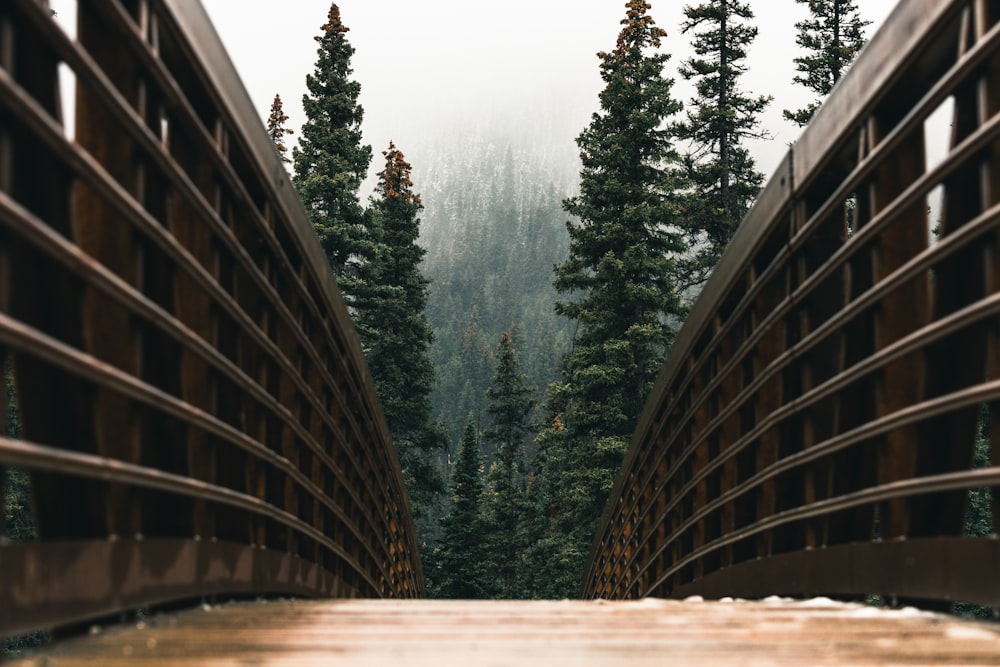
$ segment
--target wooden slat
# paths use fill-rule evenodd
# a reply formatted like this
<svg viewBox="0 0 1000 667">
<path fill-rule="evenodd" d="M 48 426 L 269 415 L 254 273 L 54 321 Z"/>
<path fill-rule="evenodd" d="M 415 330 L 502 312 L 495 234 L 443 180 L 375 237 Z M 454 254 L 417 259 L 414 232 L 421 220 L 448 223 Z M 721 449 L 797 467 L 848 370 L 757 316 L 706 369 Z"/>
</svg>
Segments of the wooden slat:
<svg viewBox="0 0 1000 667">
<path fill-rule="evenodd" d="M 622 602 L 588 601 L 399 601 L 377 600 L 243 603 L 159 616 L 128 627 L 102 630 L 12 663 L 19 666 L 73 667 L 79 665 L 352 665 L 432 665 L 436 667 L 484 665 L 627 665 L 631 667 L 676 665 L 1000 665 L 1000 627 L 905 608 L 895 611 L 818 599 L 801 602 L 782 600 L 716 602 L 647 600 Z"/>
</svg>

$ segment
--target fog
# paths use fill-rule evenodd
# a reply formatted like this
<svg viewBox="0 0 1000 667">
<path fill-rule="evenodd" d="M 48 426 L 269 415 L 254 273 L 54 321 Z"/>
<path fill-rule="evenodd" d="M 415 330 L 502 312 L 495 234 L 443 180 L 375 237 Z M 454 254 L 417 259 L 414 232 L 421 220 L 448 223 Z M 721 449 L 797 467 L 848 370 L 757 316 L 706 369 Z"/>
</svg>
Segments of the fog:
<svg viewBox="0 0 1000 667">
<path fill-rule="evenodd" d="M 365 113 L 363 133 L 377 155 L 392 139 L 409 155 L 407 147 L 460 139 L 464 133 L 496 125 L 521 128 L 527 135 L 542 132 L 552 143 L 572 142 L 597 107 L 597 95 L 601 88 L 596 52 L 613 49 L 624 13 L 624 0 L 422 0 L 342 0 L 338 3 L 356 53 L 352 61 Z M 297 0 L 282 3 L 203 0 L 261 116 L 265 118 L 274 95 L 280 93 L 290 120 L 287 127 L 297 130 L 304 119 L 301 109 L 305 75 L 313 71 L 317 44 L 313 39 L 326 19 L 329 0 Z M 769 174 L 800 131 L 781 117 L 782 109 L 797 109 L 811 101 L 810 93 L 791 83 L 795 73 L 792 59 L 797 53 L 794 23 L 807 15 L 805 7 L 790 0 L 762 0 L 752 3 L 760 33 L 749 53 L 749 70 L 740 83 L 750 93 L 775 97 L 762 120 L 772 139 L 749 144 L 761 170 Z M 675 73 L 679 63 L 691 55 L 689 34 L 681 34 L 684 3 L 652 0 L 651 16 L 669 33 L 662 48 L 671 55 L 667 73 L 676 78 L 675 95 L 685 103 L 692 97 L 692 88 Z M 893 0 L 866 0 L 860 3 L 870 36 L 894 6 Z"/>
<path fill-rule="evenodd" d="M 572 142 L 597 108 L 597 96 L 601 88 L 596 52 L 613 49 L 624 13 L 625 0 L 340 0 L 341 15 L 356 53 L 352 61 L 355 79 L 361 83 L 364 140 L 372 145 L 376 157 L 392 139 L 410 157 L 419 178 L 419 154 L 429 146 L 462 142 L 470 135 L 503 132 L 526 145 L 549 144 L 576 154 Z M 295 145 L 304 117 L 301 106 L 306 74 L 313 73 L 317 44 L 313 39 L 326 20 L 330 0 L 294 0 L 278 3 L 255 0 L 202 0 L 263 121 L 275 94 L 281 95 L 293 134 L 288 141 Z M 805 7 L 792 0 L 758 0 L 752 4 L 760 34 L 749 50 L 748 70 L 740 82 L 746 92 L 774 96 L 761 121 L 770 138 L 748 142 L 760 170 L 769 175 L 800 130 L 782 118 L 782 109 L 798 109 L 813 99 L 803 87 L 794 85 L 795 23 L 808 15 Z M 675 79 L 674 96 L 686 103 L 692 98 L 694 88 L 676 74 L 677 65 L 692 55 L 689 34 L 682 34 L 684 1 L 651 0 L 651 17 L 668 32 L 662 49 L 671 55 L 667 74 Z M 862 17 L 873 22 L 866 31 L 870 37 L 893 8 L 895 0 L 862 0 Z M 50 0 L 69 31 L 76 11 L 74 0 Z M 381 168 L 376 158 L 372 169 Z"/>
</svg>

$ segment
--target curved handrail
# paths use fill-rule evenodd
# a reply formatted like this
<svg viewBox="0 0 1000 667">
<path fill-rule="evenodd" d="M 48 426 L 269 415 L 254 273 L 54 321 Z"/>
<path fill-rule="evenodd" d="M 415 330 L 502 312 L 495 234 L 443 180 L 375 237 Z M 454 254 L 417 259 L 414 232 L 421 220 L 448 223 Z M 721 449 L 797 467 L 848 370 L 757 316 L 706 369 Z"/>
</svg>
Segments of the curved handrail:
<svg viewBox="0 0 1000 667">
<path fill-rule="evenodd" d="M 420 596 L 423 586 L 410 508 L 397 456 L 352 321 L 287 173 L 202 6 L 190 0 L 92 0 L 78 3 L 78 38 L 69 38 L 36 0 L 13 0 L 0 6 L 0 359 L 14 381 L 16 406 L 4 391 L 3 417 L 15 410 L 21 425 L 20 437 L 0 437 L 0 465 L 24 468 L 31 476 L 36 540 L 24 544 L 0 543 L 0 636 L 76 622 L 131 608 L 203 596 L 276 593 L 354 597 Z M 75 117 L 62 119 L 67 81 L 75 82 Z"/>
<path fill-rule="evenodd" d="M 984 0 L 905 0 L 898 5 L 790 151 L 743 222 L 676 339 L 641 416 L 594 542 L 583 585 L 584 597 L 794 594 L 885 594 L 998 604 L 1000 591 L 972 581 L 1000 581 L 1000 563 L 982 564 L 982 553 L 996 553 L 994 538 L 961 538 L 968 491 L 997 485 L 1000 468 L 971 471 L 976 440 L 988 436 L 997 414 L 998 340 L 1000 156 L 1000 15 Z M 932 165 L 926 144 L 944 133 L 950 149 Z M 858 576 L 860 563 L 885 577 Z M 939 121 L 942 110 L 952 112 L 952 125 Z"/>
</svg>

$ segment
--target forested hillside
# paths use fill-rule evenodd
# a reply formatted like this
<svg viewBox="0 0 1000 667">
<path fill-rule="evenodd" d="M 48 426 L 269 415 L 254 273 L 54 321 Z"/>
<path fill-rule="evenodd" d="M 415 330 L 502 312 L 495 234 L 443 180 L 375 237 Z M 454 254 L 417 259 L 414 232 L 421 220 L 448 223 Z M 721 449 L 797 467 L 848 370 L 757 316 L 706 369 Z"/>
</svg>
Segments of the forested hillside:
<svg viewBox="0 0 1000 667">
<path fill-rule="evenodd" d="M 482 427 L 495 350 L 503 332 L 511 333 L 530 385 L 541 391 L 556 376 L 559 359 L 569 349 L 572 335 L 569 322 L 554 313 L 555 292 L 551 284 L 553 266 L 566 258 L 568 239 L 565 223 L 569 217 L 562 209 L 561 201 L 572 193 L 579 163 L 570 143 L 559 145 L 544 137 L 516 136 L 510 127 L 484 127 L 469 129 L 461 138 L 431 143 L 420 154 L 424 162 L 414 164 L 414 179 L 424 199 L 420 243 L 427 251 L 422 268 L 430 283 L 426 315 L 436 335 L 430 352 L 438 374 L 433 400 L 435 418 L 446 426 L 455 452 L 469 418 Z M 493 460 L 493 451 L 484 451 L 487 463 Z"/>
<path fill-rule="evenodd" d="M 588 122 L 571 143 L 550 112 L 528 109 L 500 117 L 486 111 L 468 126 L 455 121 L 406 149 L 414 167 L 390 142 L 387 165 L 366 208 L 358 195 L 373 151 L 361 141 L 360 83 L 352 78 L 353 49 L 335 2 L 321 31 L 315 72 L 307 77 L 306 124 L 293 154 L 296 184 L 352 312 L 395 440 L 413 503 L 429 592 L 433 595 L 485 597 L 565 597 L 576 593 L 592 536 L 644 400 L 693 298 L 707 277 L 764 181 L 745 142 L 770 138 L 760 118 L 772 97 L 743 87 L 749 46 L 758 34 L 749 2 L 689 4 L 680 28 L 695 52 L 675 68 L 694 94 L 686 100 L 675 96 L 667 31 L 655 24 L 646 0 L 628 0 L 615 48 L 598 54 L 603 89 Z M 818 21 L 800 24 L 807 49 L 813 34 L 827 26 L 825 3 L 809 4 Z M 835 36 L 842 20 L 860 22 L 850 2 L 832 0 Z M 833 77 L 854 56 L 834 41 Z M 816 59 L 802 62 L 803 73 L 832 62 L 821 47 Z"/>
</svg>

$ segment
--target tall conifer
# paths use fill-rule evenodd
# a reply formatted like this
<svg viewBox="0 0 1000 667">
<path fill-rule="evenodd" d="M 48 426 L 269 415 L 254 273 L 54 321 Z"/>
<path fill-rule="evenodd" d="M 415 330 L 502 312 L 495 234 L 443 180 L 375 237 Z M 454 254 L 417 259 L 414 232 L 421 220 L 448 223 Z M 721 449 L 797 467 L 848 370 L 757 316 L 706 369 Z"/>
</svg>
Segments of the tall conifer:
<svg viewBox="0 0 1000 667">
<path fill-rule="evenodd" d="M 591 538 L 641 408 L 673 336 L 671 321 L 683 311 L 675 286 L 677 257 L 685 250 L 680 204 L 684 183 L 678 170 L 679 160 L 667 120 L 682 108 L 671 95 L 673 81 L 662 74 L 669 55 L 658 50 L 665 33 L 647 13 L 651 6 L 643 0 L 629 0 L 615 50 L 598 54 L 605 87 L 600 96 L 600 109 L 577 139 L 582 165 L 579 196 L 566 200 L 564 209 L 580 221 L 568 224 L 570 243 L 568 260 L 556 267 L 553 285 L 567 299 L 556 304 L 557 311 L 579 325 L 574 349 L 564 360 L 562 393 L 566 435 L 551 442 L 561 450 L 544 452 L 547 467 L 540 472 L 550 493 L 546 513 L 560 516 L 555 528 L 565 536 L 557 561 L 573 572 L 570 580 L 578 579 Z"/>
<path fill-rule="evenodd" d="M 364 211 L 358 200 L 358 190 L 367 173 L 371 158 L 371 147 L 362 144 L 361 124 L 364 110 L 357 102 L 361 85 L 350 78 L 353 72 L 350 62 L 355 51 L 346 38 L 349 29 L 343 24 L 338 6 L 333 3 L 321 34 L 314 38 L 319 44 L 314 72 L 305 79 L 308 91 L 303 97 L 303 106 L 306 116 L 298 146 L 293 150 L 294 182 L 346 299 L 351 305 L 358 262 L 370 252 Z"/>
<path fill-rule="evenodd" d="M 519 593 L 518 581 L 522 572 L 523 551 L 527 547 L 524 442 L 529 429 L 528 418 L 534 403 L 511 336 L 504 331 L 498 346 L 494 376 L 487 392 L 490 425 L 484 436 L 496 446 L 496 459 L 487 476 L 487 500 L 484 513 L 488 530 L 489 560 L 494 582 L 492 596 L 499 598 L 516 598 Z"/>
<path fill-rule="evenodd" d="M 0 466 L 0 497 L 3 501 L 4 516 L 0 537 L 15 543 L 30 542 L 34 537 L 34 528 L 30 505 L 30 484 L 28 475 L 24 470 L 16 468 L 7 468 Z M 4 404 L 7 413 L 0 416 L 5 428 L 0 434 L 13 439 L 20 438 L 20 425 L 14 376 L 13 365 L 0 354 L 0 369 L 4 377 L 4 386 L 0 391 L 5 392 Z"/>
<path fill-rule="evenodd" d="M 687 108 L 686 119 L 677 127 L 678 135 L 690 143 L 692 150 L 686 157 L 686 166 L 693 185 L 693 196 L 689 200 L 686 217 L 692 245 L 698 250 L 688 265 L 686 287 L 695 287 L 703 283 L 718 260 L 735 230 L 759 192 L 763 179 L 744 144 L 744 139 L 768 136 L 760 127 L 759 116 L 770 101 L 769 96 L 752 96 L 740 89 L 739 78 L 746 70 L 746 53 L 759 31 L 749 22 L 755 17 L 748 3 L 737 0 L 714 0 L 684 8 L 685 20 L 681 31 L 694 33 L 692 45 L 696 55 L 685 61 L 679 70 L 683 77 L 695 81 L 696 95 Z"/>
<path fill-rule="evenodd" d="M 266 129 L 282 161 L 286 163 L 292 163 L 287 154 L 287 147 L 285 144 L 285 136 L 294 134 L 293 130 L 285 128 L 285 122 L 290 118 L 284 113 L 282 102 L 280 96 L 276 94 L 272 103 Z"/>
<path fill-rule="evenodd" d="M 793 59 L 799 74 L 794 77 L 794 82 L 803 85 L 817 95 L 817 99 L 804 108 L 795 111 L 783 110 L 784 117 L 800 126 L 806 126 L 822 102 L 839 80 L 865 44 L 863 28 L 871 23 L 861 19 L 855 0 L 794 0 L 800 4 L 807 4 L 810 14 L 809 18 L 796 23 L 797 33 L 796 43 L 808 53 Z"/>
<path fill-rule="evenodd" d="M 359 264 L 354 298 L 355 316 L 359 334 L 408 482 L 415 512 L 422 515 L 426 505 L 443 487 L 432 465 L 431 450 L 443 444 L 444 436 L 431 423 L 431 393 L 435 371 L 428 353 L 434 336 L 425 316 L 428 282 L 420 272 L 419 264 L 426 251 L 418 245 L 421 204 L 420 196 L 413 192 L 412 167 L 392 142 L 384 153 L 385 167 L 378 175 L 376 194 L 371 200 L 369 233 L 372 251 L 367 261 Z"/>
<path fill-rule="evenodd" d="M 451 510 L 442 521 L 443 535 L 435 559 L 438 570 L 438 585 L 436 591 L 440 597 L 456 599 L 477 599 L 487 597 L 486 573 L 483 558 L 485 554 L 485 544 L 481 513 L 483 489 L 481 470 L 482 465 L 478 438 L 474 425 L 469 421 L 466 426 L 454 471 L 452 487 L 453 505 Z"/>
</svg>

